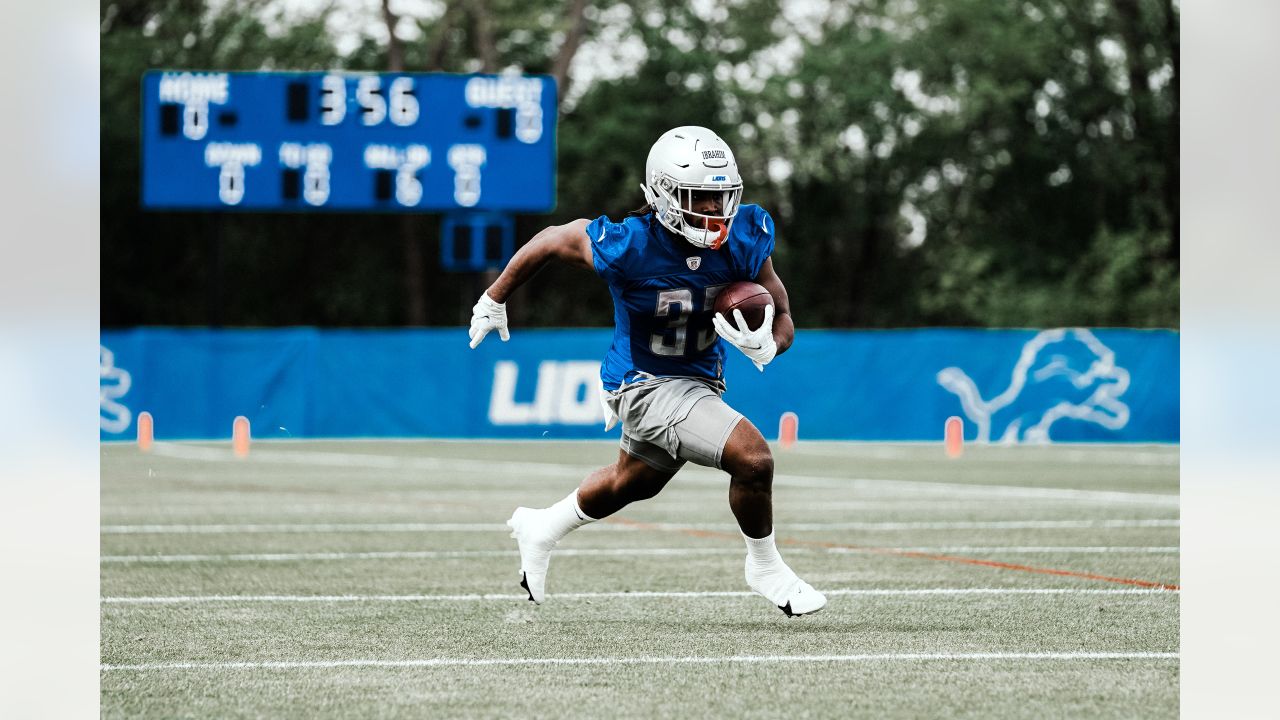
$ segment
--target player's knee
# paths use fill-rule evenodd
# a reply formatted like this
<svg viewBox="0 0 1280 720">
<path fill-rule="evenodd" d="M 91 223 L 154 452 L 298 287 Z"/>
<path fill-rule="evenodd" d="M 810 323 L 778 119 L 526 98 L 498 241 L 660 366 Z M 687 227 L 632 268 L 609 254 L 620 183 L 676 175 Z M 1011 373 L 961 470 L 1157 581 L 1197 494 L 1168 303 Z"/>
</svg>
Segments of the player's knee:
<svg viewBox="0 0 1280 720">
<path fill-rule="evenodd" d="M 749 486 L 755 489 L 770 489 L 774 471 L 774 462 L 771 454 L 766 446 L 762 448 L 754 448 L 739 455 L 729 469 L 735 482 Z"/>
</svg>

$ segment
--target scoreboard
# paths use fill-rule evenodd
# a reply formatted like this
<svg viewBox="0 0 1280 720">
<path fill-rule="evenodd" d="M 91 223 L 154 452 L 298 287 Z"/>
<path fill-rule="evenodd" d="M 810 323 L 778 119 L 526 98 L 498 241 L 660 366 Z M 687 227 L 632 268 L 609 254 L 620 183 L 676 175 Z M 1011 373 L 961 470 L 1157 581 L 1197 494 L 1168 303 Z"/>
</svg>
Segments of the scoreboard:
<svg viewBox="0 0 1280 720">
<path fill-rule="evenodd" d="M 152 70 L 143 76 L 142 139 L 142 204 L 150 209 L 186 209 L 408 212 L 547 212 L 555 206 L 555 163 L 556 85 L 550 76 L 389 73 L 182 72 Z"/>
</svg>

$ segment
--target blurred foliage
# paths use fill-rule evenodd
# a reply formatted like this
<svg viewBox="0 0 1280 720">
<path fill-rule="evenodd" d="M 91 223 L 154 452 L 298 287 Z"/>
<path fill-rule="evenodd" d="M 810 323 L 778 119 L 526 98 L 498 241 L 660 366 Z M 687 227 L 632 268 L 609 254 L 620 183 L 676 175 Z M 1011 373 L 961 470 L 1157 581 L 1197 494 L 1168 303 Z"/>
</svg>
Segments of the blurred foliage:
<svg viewBox="0 0 1280 720">
<path fill-rule="evenodd" d="M 620 217 L 643 201 L 638 188 L 649 146 L 664 130 L 683 123 L 710 126 L 734 146 L 751 201 L 764 205 L 776 218 L 780 242 L 774 256 L 800 326 L 871 327 L 931 325 L 1030 326 L 1105 325 L 1178 326 L 1178 16 L 1172 0 L 873 0 L 820 2 L 604 0 L 588 4 L 583 66 L 559 118 L 559 208 L 549 216 L 519 217 L 519 236 L 578 217 Z M 139 85 L 145 69 L 385 69 L 387 38 L 374 21 L 352 52 L 340 53 L 330 33 L 336 10 L 329 4 L 304 17 L 259 0 L 128 2 L 102 4 L 102 322 L 106 327 L 144 324 L 319 325 L 401 325 L 407 321 L 400 217 L 369 215 L 145 213 L 139 209 Z M 566 32 L 570 2 L 546 0 L 450 0 L 435 19 L 402 18 L 406 69 L 476 72 L 483 66 L 477 19 L 486 19 L 499 66 L 548 73 Z M 605 286 L 570 268 L 547 268 L 513 299 L 510 310 L 517 325 L 608 325 L 612 310 Z M 437 218 L 423 215 L 408 222 L 425 240 L 429 324 L 463 324 L 485 277 L 439 272 Z M 600 59 L 626 47 L 639 50 L 639 64 Z"/>
</svg>

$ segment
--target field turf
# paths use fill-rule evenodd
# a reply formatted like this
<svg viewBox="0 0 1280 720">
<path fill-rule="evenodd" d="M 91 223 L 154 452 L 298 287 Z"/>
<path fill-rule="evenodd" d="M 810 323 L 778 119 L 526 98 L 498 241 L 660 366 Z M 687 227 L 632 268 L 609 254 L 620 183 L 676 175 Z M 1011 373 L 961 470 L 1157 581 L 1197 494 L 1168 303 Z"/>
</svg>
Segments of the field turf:
<svg viewBox="0 0 1280 720">
<path fill-rule="evenodd" d="M 849 717 L 1175 717 L 1178 711 L 1179 579 L 1178 448 L 1158 446 L 976 447 L 952 461 L 935 445 L 812 443 L 776 453 L 775 520 L 783 555 L 800 575 L 828 594 L 829 606 L 814 616 L 789 619 L 764 599 L 745 592 L 742 544 L 727 505 L 727 476 L 687 466 L 660 496 L 568 536 L 553 555 L 545 605 L 533 606 L 518 586 L 518 556 L 503 524 L 517 504 L 541 508 L 565 496 L 586 472 L 615 458 L 616 444 L 588 442 L 333 441 L 256 443 L 248 459 L 234 458 L 227 443 L 160 443 L 147 455 L 126 444 L 104 444 L 101 451 L 101 696 L 103 717 Z"/>
</svg>

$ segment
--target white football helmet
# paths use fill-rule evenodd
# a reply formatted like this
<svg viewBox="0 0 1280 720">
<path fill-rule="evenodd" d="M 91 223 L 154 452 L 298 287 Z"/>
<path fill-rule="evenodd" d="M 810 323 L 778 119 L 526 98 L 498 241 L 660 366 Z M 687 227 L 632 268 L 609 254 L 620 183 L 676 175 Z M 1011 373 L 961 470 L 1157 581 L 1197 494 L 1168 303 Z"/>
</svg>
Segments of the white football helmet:
<svg viewBox="0 0 1280 720">
<path fill-rule="evenodd" d="M 664 227 L 698 247 L 718 249 L 727 237 L 733 220 L 738 212 L 743 186 L 733 153 L 725 142 L 711 130 L 695 126 L 681 126 L 673 129 L 662 135 L 652 147 L 647 158 L 643 190 L 647 201 Z M 692 211 L 693 193 L 708 191 L 721 193 L 720 215 L 710 215 Z"/>
</svg>

